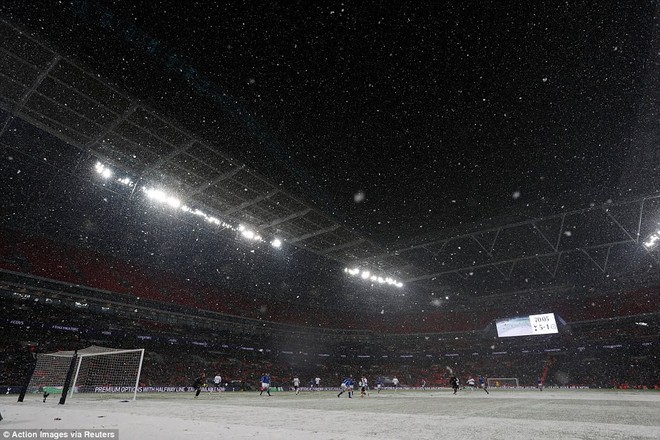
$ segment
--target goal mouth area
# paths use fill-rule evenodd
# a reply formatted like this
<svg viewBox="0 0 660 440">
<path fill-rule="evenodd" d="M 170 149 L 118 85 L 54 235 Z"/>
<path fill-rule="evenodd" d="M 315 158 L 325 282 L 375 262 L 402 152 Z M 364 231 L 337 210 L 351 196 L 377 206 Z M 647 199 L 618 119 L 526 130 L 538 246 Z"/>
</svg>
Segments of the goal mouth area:
<svg viewBox="0 0 660 440">
<path fill-rule="evenodd" d="M 508 377 L 510 378 L 487 378 L 487 386 L 490 388 L 519 388 L 519 382 L 518 378 L 514 378 Z"/>
</svg>

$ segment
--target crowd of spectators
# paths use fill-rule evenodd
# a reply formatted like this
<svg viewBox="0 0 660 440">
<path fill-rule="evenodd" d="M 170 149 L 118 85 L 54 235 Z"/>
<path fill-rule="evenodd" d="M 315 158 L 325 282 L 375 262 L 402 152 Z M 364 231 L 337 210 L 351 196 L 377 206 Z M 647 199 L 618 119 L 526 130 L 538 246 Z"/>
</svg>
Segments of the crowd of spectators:
<svg viewBox="0 0 660 440">
<path fill-rule="evenodd" d="M 111 292 L 120 300 L 140 298 L 187 310 L 202 310 L 253 319 L 308 327 L 364 330 L 379 333 L 403 333 L 408 334 L 462 332 L 480 330 L 498 318 L 552 311 L 570 322 L 598 320 L 654 313 L 660 309 L 660 287 L 603 293 L 598 291 L 572 296 L 569 301 L 525 295 L 515 299 L 515 306 L 504 307 L 482 298 L 479 313 L 474 313 L 473 304 L 456 305 L 450 309 L 431 307 L 427 310 L 392 314 L 381 314 L 379 309 L 353 314 L 339 313 L 330 308 L 321 308 L 311 303 L 305 305 L 305 313 L 289 313 L 300 306 L 281 297 L 260 298 L 257 292 L 247 295 L 160 269 L 137 264 L 90 249 L 61 244 L 47 238 L 14 230 L 4 229 L 0 231 L 0 269 L 23 273 Z"/>
<path fill-rule="evenodd" d="M 287 302 L 272 303 L 266 312 L 248 297 L 107 256 L 88 249 L 70 249 L 45 238 L 14 231 L 0 230 L 0 270 L 70 284 L 77 296 L 108 291 L 114 305 L 108 313 L 67 306 L 58 300 L 47 302 L 32 295 L 0 296 L 0 386 L 23 385 L 37 354 L 99 345 L 117 348 L 146 348 L 146 354 L 141 379 L 143 386 L 189 386 L 203 371 L 210 377 L 220 374 L 228 388 L 253 389 L 264 372 L 270 373 L 275 385 L 288 385 L 295 374 L 306 385 L 319 376 L 324 386 L 336 386 L 349 374 L 382 379 L 386 385 L 395 376 L 406 386 L 446 386 L 451 375 L 466 378 L 480 375 L 518 378 L 520 385 L 535 385 L 541 376 L 547 385 L 580 385 L 598 387 L 655 387 L 659 386 L 657 323 L 638 322 L 637 316 L 656 313 L 660 306 L 658 288 L 585 296 L 569 302 L 544 303 L 569 322 L 556 337 L 499 339 L 484 330 L 496 318 L 513 312 L 482 306 L 477 314 L 473 310 L 433 311 L 423 315 L 401 313 L 397 315 L 365 314 L 351 318 L 333 316 L 330 310 L 308 310 L 304 313 L 289 313 L 292 308 Z M 219 331 L 193 322 L 205 312 L 221 314 L 252 324 Z M 149 299 L 151 306 L 161 304 L 164 310 L 151 317 L 131 317 L 110 312 L 119 303 L 131 308 L 143 298 Z M 521 300 L 515 313 L 535 313 L 540 304 Z M 299 325 L 298 330 L 284 335 L 267 329 L 278 324 Z M 192 324 L 180 324 L 158 319 L 171 315 L 189 316 Z M 361 328 L 360 333 L 350 334 L 349 329 Z M 61 296 L 66 296 L 66 284 L 62 284 Z M 339 322 L 346 331 L 333 329 Z M 59 295 L 49 286 L 51 298 Z"/>
<path fill-rule="evenodd" d="M 534 386 L 542 376 L 546 385 L 635 388 L 640 387 L 654 388 L 660 386 L 660 371 L 657 360 L 660 353 L 658 345 L 634 339 L 621 344 L 579 345 L 582 341 L 573 341 L 558 351 L 549 352 L 533 347 L 537 342 L 527 339 L 507 343 L 504 351 L 494 351 L 493 341 L 478 337 L 459 341 L 451 348 L 456 349 L 463 345 L 470 349 L 449 353 L 431 352 L 427 339 L 421 346 L 407 345 L 397 347 L 386 344 L 338 343 L 333 346 L 307 345 L 303 352 L 300 345 L 304 338 L 289 345 L 279 339 L 245 334 L 218 334 L 203 328 L 179 328 L 148 321 L 93 314 L 29 301 L 2 299 L 0 315 L 7 318 L 0 322 L 1 331 L 0 386 L 23 386 L 36 356 L 41 353 L 78 349 L 93 345 L 121 348 L 146 348 L 140 384 L 144 386 L 189 386 L 202 372 L 210 379 L 217 374 L 223 376 L 223 385 L 233 390 L 249 390 L 258 388 L 258 379 L 264 373 L 270 373 L 274 386 L 289 387 L 294 376 L 300 377 L 303 387 L 319 376 L 323 387 L 337 387 L 346 375 L 367 376 L 373 384 L 378 377 L 388 386 L 394 376 L 405 386 L 447 386 L 451 375 L 463 379 L 480 376 L 517 378 L 521 386 Z M 182 337 L 186 334 L 195 334 L 195 341 Z M 543 347 L 547 347 L 550 340 L 543 340 Z"/>
</svg>

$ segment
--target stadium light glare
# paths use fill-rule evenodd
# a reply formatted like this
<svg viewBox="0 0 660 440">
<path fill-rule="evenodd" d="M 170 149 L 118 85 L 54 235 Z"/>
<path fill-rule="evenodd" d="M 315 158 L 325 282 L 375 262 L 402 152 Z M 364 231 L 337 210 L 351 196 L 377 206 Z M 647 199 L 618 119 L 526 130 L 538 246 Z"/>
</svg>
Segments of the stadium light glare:
<svg viewBox="0 0 660 440">
<path fill-rule="evenodd" d="M 161 190 L 153 189 L 144 187 L 143 189 L 147 197 L 156 201 L 162 203 L 166 204 L 174 208 L 179 208 L 181 205 L 181 201 L 177 198 L 168 194 Z"/>
<path fill-rule="evenodd" d="M 265 241 L 263 237 L 241 224 L 236 227 L 217 218 L 209 215 L 197 208 L 193 208 L 185 204 L 179 199 L 163 190 L 143 186 L 141 189 L 147 198 L 160 203 L 166 204 L 175 209 L 179 209 L 184 212 L 201 218 L 212 224 L 217 225 L 225 229 L 241 232 L 243 237 L 252 241 L 261 242 Z M 103 178 L 108 179 L 114 175 L 113 170 L 101 163 L 97 161 L 94 166 L 94 170 Z M 131 188 L 136 188 L 136 183 L 129 177 L 116 178 L 117 183 L 127 186 Z M 281 239 L 274 237 L 270 243 L 274 248 L 280 248 L 283 243 Z M 351 275 L 356 275 L 361 272 L 358 268 L 347 270 Z M 366 271 L 366 276 L 362 275 L 366 279 L 370 277 L 370 273 Z"/>
<path fill-rule="evenodd" d="M 351 268 L 345 267 L 344 272 L 352 276 L 356 276 L 359 275 L 361 279 L 367 280 L 373 283 L 393 285 L 400 288 L 403 287 L 403 283 L 400 282 L 392 278 L 392 277 L 373 274 L 368 270 L 361 270 L 358 268 Z"/>
<path fill-rule="evenodd" d="M 102 164 L 100 162 L 96 162 L 95 169 L 99 175 L 100 174 L 103 178 L 107 179 L 110 178 L 113 174 L 112 170 L 106 167 Z"/>
<path fill-rule="evenodd" d="M 648 249 L 655 247 L 656 243 L 660 240 L 660 231 L 656 231 L 656 232 L 652 234 L 648 237 L 647 241 L 644 242 L 644 246 Z"/>
<path fill-rule="evenodd" d="M 166 201 L 167 204 L 175 208 L 179 208 L 181 205 L 181 201 L 174 197 L 168 197 Z"/>
<path fill-rule="evenodd" d="M 119 179 L 116 181 L 127 186 L 132 187 L 135 185 L 130 178 L 126 177 Z"/>
<path fill-rule="evenodd" d="M 263 242 L 264 240 L 262 236 L 256 233 L 252 230 L 243 225 L 239 225 L 239 227 L 235 230 L 239 231 L 242 237 L 249 240 L 259 242 Z M 280 244 L 281 246 L 281 242 L 280 240 Z"/>
<path fill-rule="evenodd" d="M 148 198 L 155 200 L 159 202 L 164 202 L 167 200 L 167 196 L 163 191 L 144 187 L 143 190 Z"/>
</svg>

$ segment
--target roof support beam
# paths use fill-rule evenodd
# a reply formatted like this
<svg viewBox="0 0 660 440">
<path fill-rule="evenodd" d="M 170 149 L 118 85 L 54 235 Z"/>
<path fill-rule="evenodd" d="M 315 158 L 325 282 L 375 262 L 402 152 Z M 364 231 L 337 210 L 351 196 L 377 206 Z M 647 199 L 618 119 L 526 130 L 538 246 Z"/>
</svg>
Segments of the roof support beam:
<svg viewBox="0 0 660 440">
<path fill-rule="evenodd" d="M 365 241 L 365 239 L 361 238 L 360 239 L 345 243 L 328 248 L 321 251 L 320 250 L 320 254 L 326 255 L 327 254 L 336 251 L 348 248 L 359 245 Z"/>
<path fill-rule="evenodd" d="M 301 236 L 285 240 L 290 244 L 294 244 L 304 240 L 328 233 L 338 229 L 341 225 L 335 224 L 331 226 L 323 229 L 317 230 L 307 234 Z"/>
<path fill-rule="evenodd" d="M 279 218 L 267 223 L 260 225 L 256 228 L 258 232 L 259 231 L 271 228 L 280 224 L 297 218 L 302 217 L 312 211 L 311 207 L 303 210 L 296 212 L 284 217 Z"/>
<path fill-rule="evenodd" d="M 153 163 L 150 167 L 145 170 L 145 174 L 156 169 L 160 167 L 168 161 L 191 148 L 196 141 L 195 138 L 187 143 L 178 147 L 166 155 L 158 158 L 158 160 Z"/>
<path fill-rule="evenodd" d="M 212 186 L 222 181 L 230 178 L 235 175 L 245 167 L 242 165 L 220 175 L 214 178 L 192 190 L 185 194 L 186 198 L 200 193 Z"/>
<path fill-rule="evenodd" d="M 391 252 L 385 252 L 374 255 L 364 258 L 352 261 L 353 264 L 366 264 L 376 260 L 383 258 L 396 257 L 400 256 L 395 252 L 397 251 L 393 251 Z"/>
<path fill-rule="evenodd" d="M 62 58 L 60 55 L 55 55 L 46 69 L 39 73 L 39 74 L 31 85 L 29 89 L 26 90 L 14 107 L 10 111 L 11 115 L 7 119 L 0 130 L 0 136 L 1 138 L 7 128 L 13 120 L 15 116 L 27 102 L 31 96 L 37 89 L 49 74 L 58 64 Z"/>
<path fill-rule="evenodd" d="M 111 132 L 115 130 L 118 126 L 128 119 L 138 108 L 138 104 L 134 102 L 134 103 L 127 108 L 120 116 L 107 125 L 101 133 L 85 145 L 87 148 L 91 148 L 95 145 L 105 137 Z"/>
<path fill-rule="evenodd" d="M 254 205 L 275 195 L 281 191 L 278 189 L 274 189 L 274 190 L 250 200 L 244 202 L 239 205 L 228 210 L 222 213 L 222 216 L 226 216 L 242 210 L 250 206 Z"/>
<path fill-rule="evenodd" d="M 497 270 L 501 272 L 500 268 L 497 266 L 509 263 L 514 263 L 533 259 L 539 261 L 539 258 L 550 257 L 559 257 L 563 254 L 578 251 L 583 252 L 586 250 L 610 247 L 618 245 L 626 245 L 635 244 L 635 240 L 620 240 L 622 241 L 613 242 L 592 246 L 557 252 L 553 252 L 545 254 L 540 254 L 504 260 L 487 263 L 479 265 L 461 267 L 430 274 L 423 275 L 405 280 L 406 283 L 430 279 L 441 275 L 455 273 L 461 274 L 463 272 L 486 268 L 495 266 Z"/>
</svg>

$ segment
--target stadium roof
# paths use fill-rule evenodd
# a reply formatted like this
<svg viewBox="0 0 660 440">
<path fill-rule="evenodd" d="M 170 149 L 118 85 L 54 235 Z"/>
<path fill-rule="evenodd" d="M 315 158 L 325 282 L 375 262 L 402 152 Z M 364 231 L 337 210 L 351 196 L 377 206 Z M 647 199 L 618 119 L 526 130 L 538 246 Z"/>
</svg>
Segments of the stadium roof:
<svg viewBox="0 0 660 440">
<path fill-rule="evenodd" d="M 57 50 L 16 23 L 1 20 L 0 31 L 4 44 L 0 49 L 0 142 L 4 148 L 46 163 L 64 173 L 86 176 L 98 160 L 136 182 L 163 186 L 188 205 L 229 223 L 245 225 L 263 236 L 281 238 L 285 244 L 337 262 L 349 268 L 358 267 L 397 278 L 405 283 L 408 291 L 422 299 L 419 304 L 428 304 L 434 295 L 465 293 L 471 296 L 543 289 L 568 288 L 657 277 L 658 257 L 653 249 L 642 244 L 655 234 L 660 207 L 660 196 L 652 194 L 620 197 L 589 204 L 575 195 L 566 197 L 567 205 L 556 204 L 542 209 L 516 209 L 510 217 L 480 218 L 468 224 L 464 222 L 421 235 L 393 226 L 397 240 L 378 237 L 340 215 L 336 215 L 302 188 L 296 192 L 296 171 L 282 170 L 282 176 L 258 162 L 254 166 L 235 153 L 238 143 L 247 150 L 265 148 L 270 135 L 262 133 L 261 122 L 242 110 L 241 103 L 226 95 L 182 59 L 168 56 L 169 69 L 177 70 L 204 99 L 233 100 L 224 106 L 231 109 L 223 136 L 214 137 L 204 130 L 198 131 L 128 91 L 129 86 L 113 84 L 99 72 Z M 59 145 L 40 143 L 38 135 L 19 131 L 24 122 L 64 142 Z M 129 39 L 134 46 L 148 44 L 135 27 Z M 129 200 L 133 192 L 105 185 L 105 189 Z M 514 192 L 513 199 L 519 199 L 520 193 Z"/>
</svg>

